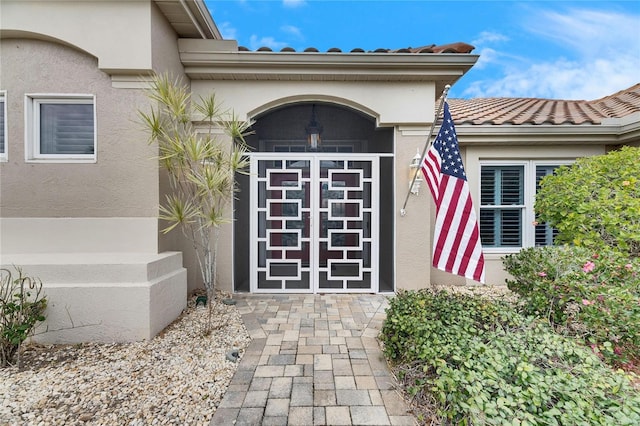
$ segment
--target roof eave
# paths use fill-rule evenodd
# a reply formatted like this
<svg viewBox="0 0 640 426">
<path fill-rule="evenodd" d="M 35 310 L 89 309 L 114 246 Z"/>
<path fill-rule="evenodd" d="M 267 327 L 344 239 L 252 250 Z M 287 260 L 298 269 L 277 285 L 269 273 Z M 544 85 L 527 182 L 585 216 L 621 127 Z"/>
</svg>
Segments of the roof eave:
<svg viewBox="0 0 640 426">
<path fill-rule="evenodd" d="M 191 9 L 193 15 L 198 22 L 201 28 L 205 29 L 205 36 L 202 38 L 222 40 L 222 36 L 205 3 L 204 0 L 194 0 L 190 1 L 180 0 L 187 7 Z"/>
<path fill-rule="evenodd" d="M 206 39 L 221 40 L 222 36 L 213 19 L 206 5 L 203 0 L 153 0 L 156 4 L 161 12 L 166 18 L 175 30 L 178 37 L 201 39 Z"/>
<path fill-rule="evenodd" d="M 511 146 L 522 145 L 557 145 L 561 144 L 578 145 L 611 145 L 628 144 L 640 140 L 640 123 L 635 123 L 624 126 L 614 125 L 479 125 L 456 125 L 456 131 L 461 145 L 507 145 Z"/>
<path fill-rule="evenodd" d="M 250 52 L 234 50 L 232 46 L 207 46 L 204 41 L 188 40 L 179 40 L 180 56 L 187 75 L 192 79 L 233 80 L 244 80 L 315 81 L 319 80 L 332 81 L 393 81 L 436 82 L 437 90 L 441 91 L 445 84 L 452 84 L 465 74 L 477 61 L 479 55 L 453 53 L 449 54 L 381 53 L 370 52 L 366 53 L 275 52 Z"/>
</svg>

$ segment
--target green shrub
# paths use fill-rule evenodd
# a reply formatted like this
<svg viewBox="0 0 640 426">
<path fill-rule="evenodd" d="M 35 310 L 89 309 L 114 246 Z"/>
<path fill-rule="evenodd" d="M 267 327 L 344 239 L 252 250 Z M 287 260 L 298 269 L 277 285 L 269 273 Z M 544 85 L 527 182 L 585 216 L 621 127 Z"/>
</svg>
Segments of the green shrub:
<svg viewBox="0 0 640 426">
<path fill-rule="evenodd" d="M 633 390 L 627 377 L 608 368 L 589 350 L 570 339 L 557 334 L 544 322 L 520 314 L 508 304 L 470 296 L 421 291 L 401 293 L 391 301 L 381 335 L 385 353 L 397 370 L 400 379 L 405 382 L 410 395 L 423 400 L 432 400 L 440 420 L 448 424 L 561 425 L 640 425 L 640 396 Z"/>
<path fill-rule="evenodd" d="M 521 296 L 523 313 L 547 318 L 556 329 L 582 338 L 610 364 L 618 366 L 629 366 L 640 361 L 640 295 L 640 259 L 609 252 L 594 253 L 584 248 L 557 246 L 525 249 L 504 259 L 505 269 L 515 278 L 506 281 L 509 289 Z"/>
<path fill-rule="evenodd" d="M 540 189 L 536 196 L 535 210 L 540 219 L 547 222 L 560 231 L 556 241 L 587 247 L 597 252 L 606 246 L 634 257 L 640 256 L 640 148 L 624 147 L 618 151 L 614 151 L 605 155 L 581 158 L 572 165 L 559 168 L 554 174 L 543 178 Z"/>
<path fill-rule="evenodd" d="M 20 268 L 15 268 L 18 276 L 14 278 L 11 270 L 2 268 L 0 272 L 0 367 L 4 367 L 14 362 L 20 346 L 30 334 L 37 323 L 45 320 L 44 313 L 47 303 L 42 294 L 42 282 L 37 279 L 25 276 Z"/>
</svg>

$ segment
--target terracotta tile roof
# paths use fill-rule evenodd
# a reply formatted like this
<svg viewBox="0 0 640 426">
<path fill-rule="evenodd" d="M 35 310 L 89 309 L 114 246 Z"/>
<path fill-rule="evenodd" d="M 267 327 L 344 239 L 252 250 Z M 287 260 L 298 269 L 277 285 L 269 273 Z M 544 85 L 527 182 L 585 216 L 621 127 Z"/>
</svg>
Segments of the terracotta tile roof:
<svg viewBox="0 0 640 426">
<path fill-rule="evenodd" d="M 474 46 L 461 42 L 457 42 L 443 45 L 435 45 L 435 44 L 414 48 L 410 47 L 398 49 L 389 49 L 381 48 L 370 51 L 366 51 L 361 48 L 355 48 L 348 52 L 343 53 L 419 53 L 454 53 L 469 54 L 474 50 Z M 264 46 L 257 49 L 258 52 L 273 52 L 272 48 Z M 280 52 L 297 52 L 293 47 L 285 47 L 280 50 Z M 334 47 L 327 50 L 327 53 L 342 53 L 342 50 Z M 302 52 L 320 52 L 316 47 L 308 47 Z M 238 51 L 251 51 L 247 47 L 239 46 Z"/>
<path fill-rule="evenodd" d="M 491 98 L 461 99 L 449 99 L 450 110 L 456 124 L 472 124 L 477 125 L 488 124 L 497 125 L 510 124 L 514 125 L 529 124 L 537 125 L 544 124 L 601 124 L 603 119 L 612 118 L 620 118 L 636 112 L 640 112 L 640 83 L 631 87 L 600 99 L 590 101 L 578 100 L 559 100 L 532 98 Z"/>
</svg>

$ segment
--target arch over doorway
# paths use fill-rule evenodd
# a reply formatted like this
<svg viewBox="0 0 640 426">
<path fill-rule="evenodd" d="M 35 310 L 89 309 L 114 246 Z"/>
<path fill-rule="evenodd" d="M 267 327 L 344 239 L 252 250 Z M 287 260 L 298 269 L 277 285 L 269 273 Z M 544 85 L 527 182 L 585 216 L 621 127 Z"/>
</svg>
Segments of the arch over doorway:
<svg viewBox="0 0 640 426">
<path fill-rule="evenodd" d="M 317 100 L 281 105 L 254 117 L 253 134 L 246 138 L 251 150 L 253 170 L 249 175 L 238 175 L 240 189 L 234 206 L 234 291 L 305 292 L 349 291 L 385 292 L 394 290 L 394 247 L 393 212 L 394 184 L 393 157 L 394 147 L 393 128 L 377 128 L 374 116 L 343 106 Z M 321 129 L 321 143 L 317 150 L 311 150 L 307 143 L 307 130 L 313 113 Z"/>
</svg>

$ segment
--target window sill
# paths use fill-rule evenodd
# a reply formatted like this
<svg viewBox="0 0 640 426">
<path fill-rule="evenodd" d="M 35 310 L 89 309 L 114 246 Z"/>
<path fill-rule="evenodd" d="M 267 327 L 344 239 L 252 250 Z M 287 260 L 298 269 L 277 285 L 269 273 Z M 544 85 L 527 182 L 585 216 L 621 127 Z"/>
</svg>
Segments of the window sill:
<svg viewBox="0 0 640 426">
<path fill-rule="evenodd" d="M 49 158 L 43 159 L 37 158 L 25 159 L 25 163 L 48 164 L 54 163 L 59 164 L 92 164 L 97 163 L 97 158 Z"/>
<path fill-rule="evenodd" d="M 490 260 L 500 260 L 506 255 L 519 253 L 523 248 L 497 248 L 499 249 L 493 248 L 484 248 L 483 252 L 485 259 Z"/>
</svg>

